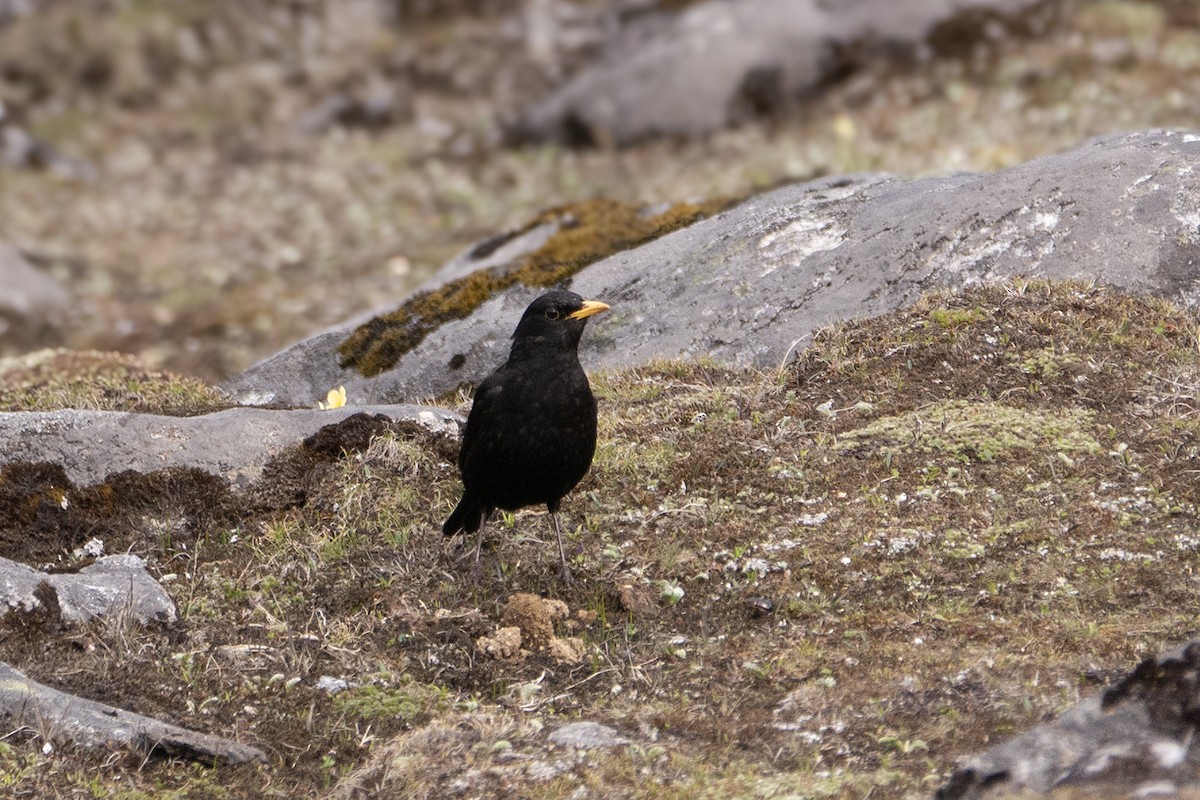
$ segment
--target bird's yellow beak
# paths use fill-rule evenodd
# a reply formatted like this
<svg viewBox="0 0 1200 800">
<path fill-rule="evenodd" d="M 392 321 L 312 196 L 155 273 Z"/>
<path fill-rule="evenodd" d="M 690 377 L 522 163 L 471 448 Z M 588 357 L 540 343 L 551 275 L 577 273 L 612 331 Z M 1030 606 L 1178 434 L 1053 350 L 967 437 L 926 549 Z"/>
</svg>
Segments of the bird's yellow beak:
<svg viewBox="0 0 1200 800">
<path fill-rule="evenodd" d="M 588 300 L 584 300 L 582 306 L 579 310 L 568 315 L 569 319 L 583 319 L 607 310 L 611 307 L 603 302 Z"/>
</svg>

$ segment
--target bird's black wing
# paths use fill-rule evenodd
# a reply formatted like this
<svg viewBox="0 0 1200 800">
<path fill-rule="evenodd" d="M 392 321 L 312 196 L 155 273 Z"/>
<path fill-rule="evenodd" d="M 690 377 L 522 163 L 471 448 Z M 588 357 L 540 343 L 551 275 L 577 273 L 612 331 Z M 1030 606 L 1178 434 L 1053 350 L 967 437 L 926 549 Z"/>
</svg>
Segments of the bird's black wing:
<svg viewBox="0 0 1200 800">
<path fill-rule="evenodd" d="M 484 520 L 491 512 L 493 505 L 474 488 L 480 477 L 475 469 L 469 466 L 477 452 L 483 445 L 482 434 L 489 426 L 500 390 L 496 372 L 478 385 L 463 432 L 458 461 L 464 484 L 464 492 L 458 504 L 443 526 L 443 533 L 448 536 L 454 535 L 461 531 L 470 532 L 477 531 Z"/>
<path fill-rule="evenodd" d="M 491 375 L 478 385 L 463 433 L 458 462 L 459 470 L 464 470 L 472 454 L 479 445 L 481 433 L 493 416 L 501 390 L 500 370 Z"/>
</svg>

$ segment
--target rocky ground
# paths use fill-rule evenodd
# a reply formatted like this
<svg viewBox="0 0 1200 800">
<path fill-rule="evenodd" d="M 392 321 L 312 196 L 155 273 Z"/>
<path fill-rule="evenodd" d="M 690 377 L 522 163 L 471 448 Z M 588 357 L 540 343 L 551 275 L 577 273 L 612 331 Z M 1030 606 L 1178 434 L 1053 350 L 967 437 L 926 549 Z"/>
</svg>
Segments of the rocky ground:
<svg viewBox="0 0 1200 800">
<path fill-rule="evenodd" d="M 54 601 L 0 623 L 0 659 L 60 691 L 263 748 L 266 762 L 214 767 L 173 754 L 64 745 L 51 718 L 21 723 L 0 740 L 0 786 L 12 797 L 652 797 L 929 797 L 965 758 L 1056 715 L 1196 632 L 1198 319 L 1191 309 L 1082 283 L 1019 282 L 923 297 L 914 308 L 821 330 L 798 360 L 767 372 L 701 361 L 657 363 L 596 374 L 601 440 L 592 474 L 564 503 L 576 586 L 559 584 L 549 519 L 536 510 L 496 518 L 479 574 L 435 530 L 458 496 L 454 437 L 416 424 L 345 415 L 238 486 L 195 468 L 118 474 L 85 486 L 54 465 L 14 463 L 0 469 L 0 555 L 51 573 L 77 573 L 104 552 L 137 554 L 175 602 L 177 619 L 142 627 L 128 614 L 70 624 Z M 456 252 L 497 231 L 525 226 L 550 206 L 598 197 L 663 211 L 667 202 L 738 197 L 796 178 L 871 169 L 914 174 L 1005 167 L 1112 130 L 1199 125 L 1200 22 L 1191 3 L 1066 3 L 1060 24 L 1040 39 L 1000 38 L 981 50 L 908 67 L 876 67 L 777 117 L 692 141 L 650 141 L 621 150 L 502 146 L 496 117 L 573 65 L 505 58 L 507 4 L 465 1 L 441 7 L 397 2 L 413 26 L 362 32 L 350 15 L 309 34 L 303 69 L 269 68 L 297 30 L 285 15 L 246 40 L 228 32 L 259 4 L 218 4 L 188 26 L 203 33 L 176 64 L 179 18 L 152 6 L 51 3 L 37 19 L 0 17 L 0 54 L 20 42 L 23 64 L 72 65 L 66 85 L 3 74 L 26 91 L 10 113 L 62 157 L 0 172 L 0 235 L 71 292 L 70 314 L 41 341 L 71 347 L 0 361 L 0 412 L 84 408 L 187 414 L 217 411 L 230 401 L 211 385 L 295 339 L 396 298 Z M 403 75 L 408 91 L 380 101 L 391 116 L 318 124 L 343 93 L 364 113 L 379 75 Z M 465 413 L 466 397 L 449 392 L 439 403 Z"/>
<path fill-rule="evenodd" d="M 5 554 L 38 568 L 72 571 L 87 562 L 86 540 L 142 556 L 178 604 L 178 621 L 144 630 L 120 618 L 68 627 L 53 612 L 10 617 L 0 637 L 6 660 L 64 691 L 266 748 L 269 763 L 212 770 L 178 760 L 45 747 L 38 729 L 18 729 L 0 747 L 0 764 L 13 796 L 368 796 L 377 788 L 408 796 L 757 796 L 806 795 L 904 797 L 927 795 L 946 779 L 956 760 L 1053 716 L 1195 628 L 1197 319 L 1177 307 L 1082 285 L 1034 283 L 929 297 L 909 311 L 824 331 L 795 366 L 777 373 L 737 371 L 710 364 L 664 364 L 597 377 L 602 439 L 592 474 L 567 503 L 575 587 L 561 586 L 545 513 L 506 515 L 493 527 L 481 572 L 463 583 L 465 551 L 431 533 L 457 497 L 453 440 L 419 429 L 354 417 L 272 463 L 253 487 L 235 493 L 207 474 L 182 469 L 77 487 L 53 469 L 12 465 L 1 476 Z M 608 726 L 575 744 L 567 724 L 580 721 Z"/>
</svg>

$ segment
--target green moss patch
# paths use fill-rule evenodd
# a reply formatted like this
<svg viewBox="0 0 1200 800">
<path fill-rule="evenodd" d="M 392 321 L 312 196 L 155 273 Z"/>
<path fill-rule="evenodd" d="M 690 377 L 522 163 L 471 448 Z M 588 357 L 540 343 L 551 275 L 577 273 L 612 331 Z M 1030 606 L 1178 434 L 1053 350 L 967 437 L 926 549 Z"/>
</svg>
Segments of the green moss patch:
<svg viewBox="0 0 1200 800">
<path fill-rule="evenodd" d="M 383 685 L 373 684 L 350 689 L 335 696 L 334 706 L 348 717 L 369 723 L 379 719 L 398 720 L 410 725 L 430 718 L 431 714 L 443 709 L 447 692 L 436 687 L 419 686 L 409 679 L 403 679 Z"/>
<path fill-rule="evenodd" d="M 861 428 L 842 433 L 839 437 L 840 446 L 850 451 L 868 448 L 892 455 L 905 450 L 943 454 L 960 461 L 990 461 L 1016 450 L 1044 449 L 1053 453 L 1098 453 L 1101 447 L 1090 430 L 1094 423 L 1094 413 L 1084 410 L 1049 411 L 1037 413 L 1010 407 L 1000 403 L 946 400 L 898 415 L 878 419 Z"/>
<path fill-rule="evenodd" d="M 559 222 L 559 230 L 537 250 L 525 256 L 517 266 L 501 271 L 481 270 L 434 290 L 418 293 L 393 313 L 374 318 L 357 329 L 338 346 L 342 368 L 352 368 L 369 377 L 390 369 L 430 333 L 444 323 L 466 317 L 497 292 L 515 284 L 539 287 L 553 287 L 583 268 L 614 253 L 637 246 L 703 219 L 731 205 L 731 200 L 717 200 L 699 204 L 680 203 L 659 214 L 648 215 L 636 206 L 609 200 L 591 200 L 550 209 L 531 221 L 519 234 L 549 222 Z"/>
</svg>

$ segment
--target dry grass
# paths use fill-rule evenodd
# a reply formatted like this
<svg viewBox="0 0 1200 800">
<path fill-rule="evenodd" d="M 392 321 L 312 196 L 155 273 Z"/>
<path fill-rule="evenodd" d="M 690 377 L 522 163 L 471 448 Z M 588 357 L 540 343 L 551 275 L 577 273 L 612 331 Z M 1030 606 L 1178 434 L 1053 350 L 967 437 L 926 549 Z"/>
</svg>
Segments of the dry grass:
<svg viewBox="0 0 1200 800">
<path fill-rule="evenodd" d="M 1197 319 L 1188 311 L 1086 285 L 1032 283 L 929 296 L 911 310 L 822 332 L 795 365 L 777 375 L 671 362 L 597 377 L 602 440 L 592 474 L 564 504 L 577 587 L 559 584 L 548 518 L 535 510 L 493 520 L 480 574 L 435 530 L 458 492 L 453 444 L 410 429 L 384 433 L 340 461 L 295 454 L 267 478 L 300 487 L 292 502 L 270 508 L 224 497 L 220 519 L 202 523 L 180 477 L 127 520 L 127 548 L 148 557 L 179 603 L 182 620 L 168 632 L 98 627 L 67 639 L 38 624 L 0 634 L 16 665 L 60 687 L 268 746 L 273 761 L 259 770 L 205 772 L 176 762 L 138 764 L 69 752 L 43 757 L 36 731 L 11 736 L 0 756 L 16 790 L 127 797 L 111 782 L 199 797 L 233 794 L 315 796 L 338 783 L 342 798 L 363 787 L 429 797 L 502 792 L 533 798 L 565 796 L 582 786 L 597 797 L 925 796 L 948 773 L 955 759 L 1050 717 L 1139 659 L 1193 634 L 1200 426 L 1154 388 L 1197 369 Z M 565 601 L 555 634 L 581 640 L 582 661 L 539 649 L 497 661 L 475 645 L 507 623 L 504 600 L 518 591 Z M 613 724 L 635 744 L 581 755 L 548 747 L 545 733 L 576 717 Z M 322 675 L 343 679 L 351 687 L 334 695 L 316 688 Z M 61 527 L 62 549 L 86 526 Z"/>
<path fill-rule="evenodd" d="M 228 403 L 220 392 L 199 380 L 153 369 L 136 357 L 123 354 L 56 349 L 37 351 L 29 354 L 0 359 L 0 411 L 48 411 L 60 409 L 80 409 L 187 415 L 192 415 L 227 407 Z"/>
</svg>

